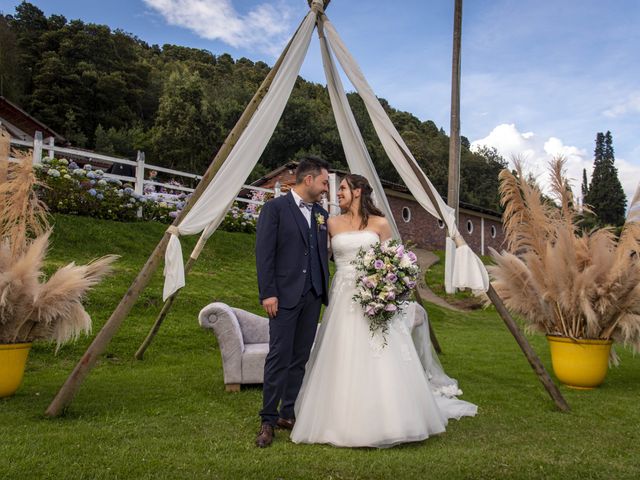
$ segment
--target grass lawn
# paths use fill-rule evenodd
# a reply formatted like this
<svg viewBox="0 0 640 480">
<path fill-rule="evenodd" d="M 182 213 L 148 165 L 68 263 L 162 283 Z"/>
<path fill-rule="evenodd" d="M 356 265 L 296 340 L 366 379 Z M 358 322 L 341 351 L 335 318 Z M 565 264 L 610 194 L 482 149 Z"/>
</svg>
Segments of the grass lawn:
<svg viewBox="0 0 640 480">
<path fill-rule="evenodd" d="M 330 479 L 487 478 L 636 479 L 640 477 L 640 360 L 620 347 L 621 366 L 610 371 L 604 386 L 591 392 L 560 388 L 573 410 L 568 414 L 558 413 L 497 314 L 491 309 L 461 314 L 426 305 L 444 351 L 441 360 L 448 373 L 459 380 L 465 399 L 479 405 L 479 416 L 451 422 L 446 433 L 423 442 L 383 450 L 334 448 L 329 446 L 292 444 L 285 433 L 278 433 L 274 446 L 260 451 L 252 444 L 259 425 L 260 388 L 246 388 L 236 394 L 224 393 L 220 356 L 214 336 L 198 327 L 197 314 L 208 302 L 218 300 L 259 313 L 253 253 L 254 236 L 219 232 L 212 237 L 144 361 L 136 361 L 132 357 L 161 307 L 161 277 L 159 271 L 78 393 L 65 417 L 49 420 L 42 414 L 93 337 L 63 347 L 56 356 L 52 345 L 36 344 L 31 351 L 22 387 L 14 397 L 0 400 L 0 478 L 110 479 L 183 478 Z M 97 287 L 86 302 L 97 333 L 167 227 L 153 223 L 126 224 L 55 215 L 55 232 L 48 262 L 49 270 L 72 260 L 82 262 L 106 253 L 122 254 L 115 274 Z M 539 335 L 529 339 L 550 371 L 547 341 Z M 196 239 L 183 239 L 185 255 Z"/>
</svg>

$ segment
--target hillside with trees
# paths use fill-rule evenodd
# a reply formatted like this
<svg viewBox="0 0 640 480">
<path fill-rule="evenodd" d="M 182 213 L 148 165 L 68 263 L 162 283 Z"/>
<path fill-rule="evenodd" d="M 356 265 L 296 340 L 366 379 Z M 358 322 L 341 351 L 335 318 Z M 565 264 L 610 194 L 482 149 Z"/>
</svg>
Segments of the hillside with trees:
<svg viewBox="0 0 640 480">
<path fill-rule="evenodd" d="M 54 15 L 48 17 L 35 5 L 23 1 L 12 14 L 0 15 L 0 72 L 3 95 L 67 138 L 72 145 L 129 157 L 142 149 L 150 163 L 196 173 L 204 171 L 270 68 L 266 63 L 177 45 L 151 45 L 123 31 Z M 255 178 L 305 152 L 320 154 L 330 160 L 334 166 L 346 169 L 346 163 L 335 124 L 326 87 L 298 78 L 290 100 L 271 140 L 251 177 Z M 446 193 L 449 137 L 432 120 L 422 121 L 410 113 L 397 110 L 381 98 L 383 105 L 419 163 L 441 194 Z M 460 201 L 498 210 L 498 172 L 507 165 L 494 149 L 486 148 L 474 153 L 469 150 L 469 141 L 462 137 Z M 348 97 L 372 158 L 382 178 L 394 182 L 401 182 L 378 141 L 363 104 L 357 95 L 350 93 Z"/>
</svg>

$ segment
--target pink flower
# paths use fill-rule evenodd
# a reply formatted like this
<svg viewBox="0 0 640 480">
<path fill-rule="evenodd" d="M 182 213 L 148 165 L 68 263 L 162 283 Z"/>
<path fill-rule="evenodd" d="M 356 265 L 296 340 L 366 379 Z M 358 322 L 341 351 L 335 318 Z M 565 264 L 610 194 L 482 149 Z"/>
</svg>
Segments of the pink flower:
<svg viewBox="0 0 640 480">
<path fill-rule="evenodd" d="M 386 305 L 384 309 L 384 310 L 389 312 L 393 312 L 397 311 L 397 307 L 395 304 L 389 303 L 391 304 Z"/>
</svg>

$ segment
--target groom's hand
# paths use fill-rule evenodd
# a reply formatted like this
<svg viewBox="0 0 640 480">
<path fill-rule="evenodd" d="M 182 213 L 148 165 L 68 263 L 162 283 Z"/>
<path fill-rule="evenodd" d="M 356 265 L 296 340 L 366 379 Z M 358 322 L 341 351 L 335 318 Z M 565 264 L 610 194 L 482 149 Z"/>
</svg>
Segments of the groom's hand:
<svg viewBox="0 0 640 480">
<path fill-rule="evenodd" d="M 276 316 L 278 309 L 278 298 L 276 297 L 268 297 L 270 298 L 266 298 L 262 301 L 262 305 L 265 310 L 270 318 L 272 318 Z"/>
</svg>

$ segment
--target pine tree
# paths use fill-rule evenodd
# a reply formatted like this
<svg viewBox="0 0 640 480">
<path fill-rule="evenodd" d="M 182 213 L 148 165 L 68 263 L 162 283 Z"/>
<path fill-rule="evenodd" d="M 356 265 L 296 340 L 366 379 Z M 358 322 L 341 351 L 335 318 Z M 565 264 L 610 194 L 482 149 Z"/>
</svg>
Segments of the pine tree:
<svg viewBox="0 0 640 480">
<path fill-rule="evenodd" d="M 624 223 L 626 206 L 626 197 L 619 180 L 617 170 L 614 165 L 615 159 L 611 132 L 607 130 L 606 134 L 599 132 L 597 134 L 594 155 L 594 167 L 591 181 L 584 202 L 589 205 L 596 215 L 598 224 L 619 226 Z"/>
<path fill-rule="evenodd" d="M 581 190 L 583 202 L 584 202 L 584 200 L 588 195 L 589 189 L 586 171 L 586 169 L 583 169 L 583 176 Z"/>
</svg>

